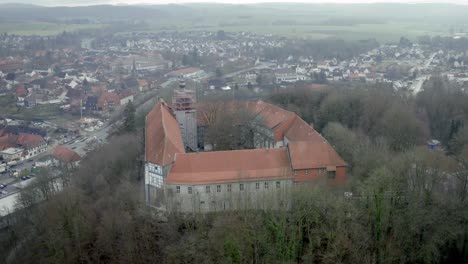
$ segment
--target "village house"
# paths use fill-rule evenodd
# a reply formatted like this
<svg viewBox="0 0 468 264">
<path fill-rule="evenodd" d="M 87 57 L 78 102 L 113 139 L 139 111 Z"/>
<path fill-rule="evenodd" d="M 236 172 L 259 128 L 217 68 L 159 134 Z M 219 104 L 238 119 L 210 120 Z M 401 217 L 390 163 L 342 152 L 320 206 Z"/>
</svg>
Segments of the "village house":
<svg viewBox="0 0 468 264">
<path fill-rule="evenodd" d="M 53 160 L 54 158 L 54 163 L 60 166 L 65 166 L 69 168 L 73 168 L 78 166 L 81 159 L 81 158 L 76 152 L 65 147 L 60 145 L 58 145 L 54 150 L 52 154 Z"/>
<path fill-rule="evenodd" d="M 17 144 L 23 148 L 26 152 L 25 157 L 27 159 L 32 158 L 38 155 L 47 151 L 47 144 L 45 140 L 39 135 L 27 134 L 19 134 L 17 137 Z"/>
<path fill-rule="evenodd" d="M 288 82 L 296 82 L 298 79 L 298 75 L 295 70 L 294 70 L 290 68 L 283 68 L 275 71 L 275 75 L 276 81 L 277 83 Z"/>
<path fill-rule="evenodd" d="M 120 101 L 120 105 L 125 106 L 123 105 L 127 105 L 129 102 L 133 102 L 134 101 L 134 97 L 132 91 L 128 89 L 127 89 L 119 92 Z"/>
<path fill-rule="evenodd" d="M 0 151 L 0 155 L 5 161 L 20 160 L 22 156 L 24 150 L 20 148 L 17 148 L 11 147 Z"/>
<path fill-rule="evenodd" d="M 141 92 L 147 91 L 151 89 L 151 85 L 150 84 L 147 80 L 141 79 L 142 80 L 138 80 L 138 90 Z"/>
<path fill-rule="evenodd" d="M 0 62 L 0 71 L 6 73 L 10 72 L 14 72 L 23 68 L 23 61 L 16 59 L 10 58 L 12 59 L 1 59 Z"/>
<path fill-rule="evenodd" d="M 97 108 L 103 112 L 106 113 L 110 111 L 114 110 L 114 108 L 120 106 L 121 99 L 117 93 L 111 92 L 104 92 L 99 98 L 97 104 Z"/>
<path fill-rule="evenodd" d="M 31 134 L 22 133 L 18 134 L 5 134 L 0 137 L 0 150 L 4 150 L 10 148 L 16 148 L 24 150 L 23 151 L 20 159 L 28 159 L 36 156 L 46 151 L 47 151 L 47 144 L 43 137 L 39 135 Z"/>
</svg>

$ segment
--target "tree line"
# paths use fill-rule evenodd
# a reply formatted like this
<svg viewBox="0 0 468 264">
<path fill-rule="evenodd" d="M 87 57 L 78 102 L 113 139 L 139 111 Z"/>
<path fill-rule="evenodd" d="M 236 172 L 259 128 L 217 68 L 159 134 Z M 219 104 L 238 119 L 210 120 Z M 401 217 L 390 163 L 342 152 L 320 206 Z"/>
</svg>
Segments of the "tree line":
<svg viewBox="0 0 468 264">
<path fill-rule="evenodd" d="M 244 210 L 220 213 L 181 215 L 176 213 L 161 215 L 147 208 L 144 203 L 142 182 L 144 154 L 142 123 L 137 121 L 135 130 L 129 129 L 109 139 L 109 143 L 86 156 L 78 169 L 63 175 L 67 183 L 62 191 L 54 191 L 45 184 L 35 186 L 36 191 L 50 194 L 41 203 L 33 203 L 34 197 L 25 192 L 19 204 L 23 209 L 16 214 L 16 224 L 2 230 L 0 237 L 0 252 L 9 263 L 295 263 L 465 263 L 468 259 L 468 169 L 468 148 L 464 123 L 466 115 L 461 104 L 466 101 L 465 95 L 453 87 L 449 88 L 443 78 L 436 77 L 425 83 L 423 92 L 414 98 L 383 87 L 365 87 L 350 89 L 297 90 L 272 94 L 269 100 L 296 112 L 323 134 L 349 164 L 349 185 L 341 188 L 331 188 L 327 185 L 301 186 L 293 191 L 291 209 L 287 211 Z M 444 135 L 443 144 L 445 149 L 431 150 L 424 146 L 426 140 Z M 450 125 L 454 119 L 462 122 L 458 129 L 441 125 L 442 119 Z M 455 107 L 432 113 L 448 102 L 456 105 L 459 100 L 460 108 Z M 216 115 L 206 117 L 209 122 L 221 122 Z M 127 116 L 127 125 L 134 122 Z"/>
</svg>

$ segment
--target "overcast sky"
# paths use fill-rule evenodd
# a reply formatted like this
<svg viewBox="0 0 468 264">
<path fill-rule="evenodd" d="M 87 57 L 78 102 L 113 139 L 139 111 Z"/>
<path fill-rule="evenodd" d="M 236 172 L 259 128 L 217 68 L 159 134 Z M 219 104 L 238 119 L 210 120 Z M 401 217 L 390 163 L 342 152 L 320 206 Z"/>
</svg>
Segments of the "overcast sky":
<svg viewBox="0 0 468 264">
<path fill-rule="evenodd" d="M 58 6 L 56 5 L 65 6 L 83 5 L 100 4 L 156 4 L 179 3 L 197 3 L 201 2 L 208 3 L 229 3 L 246 4 L 253 3 L 276 2 L 287 2 L 310 3 L 344 3 L 348 4 L 357 3 L 383 3 L 381 2 L 390 3 L 435 3 L 433 2 L 441 3 L 464 4 L 468 4 L 468 0 L 402 0 L 294 0 L 290 1 L 286 0 L 93 0 L 22 0 L 0 0 L 0 3 L 23 3 L 44 5 L 51 6 Z"/>
</svg>

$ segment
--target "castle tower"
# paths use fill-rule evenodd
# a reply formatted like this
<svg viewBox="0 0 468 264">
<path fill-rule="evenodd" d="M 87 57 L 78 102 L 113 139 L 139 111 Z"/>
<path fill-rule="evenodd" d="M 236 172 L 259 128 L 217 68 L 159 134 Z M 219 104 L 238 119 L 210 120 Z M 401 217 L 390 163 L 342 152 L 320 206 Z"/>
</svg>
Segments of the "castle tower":
<svg viewBox="0 0 468 264">
<path fill-rule="evenodd" d="M 174 91 L 172 99 L 172 104 L 175 116 L 180 126 L 182 136 L 185 146 L 191 150 L 196 152 L 198 143 L 197 140 L 197 121 L 195 104 L 196 102 L 196 91 L 186 89 L 185 81 L 179 81 L 179 89 Z"/>
</svg>

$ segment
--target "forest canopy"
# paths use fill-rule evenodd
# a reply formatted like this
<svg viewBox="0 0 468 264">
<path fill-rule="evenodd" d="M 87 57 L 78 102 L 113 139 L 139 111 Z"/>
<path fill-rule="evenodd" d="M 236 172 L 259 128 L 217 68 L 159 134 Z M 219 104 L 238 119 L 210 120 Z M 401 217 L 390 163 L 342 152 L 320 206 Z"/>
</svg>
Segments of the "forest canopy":
<svg viewBox="0 0 468 264">
<path fill-rule="evenodd" d="M 44 181 L 25 192 L 19 204 L 23 209 L 16 216 L 15 224 L 3 231 L 1 238 L 1 255 L 12 263 L 171 263 L 462 263 L 468 259 L 468 172 L 468 134 L 464 126 L 467 115 L 466 108 L 461 103 L 467 96 L 454 88 L 446 89 L 444 78 L 437 76 L 426 83 L 424 92 L 414 99 L 385 88 L 365 87 L 350 89 L 327 88 L 316 90 L 298 89 L 289 93 L 280 92 L 272 94 L 268 100 L 297 113 L 324 135 L 348 163 L 350 180 L 347 186 L 337 189 L 323 185 L 305 186 L 295 189 L 291 209 L 287 211 L 267 211 L 245 210 L 220 213 L 181 215 L 175 213 L 163 216 L 146 207 L 142 196 L 143 141 L 142 124 L 138 121 L 136 129 L 128 129 L 111 138 L 108 143 L 86 157 L 79 168 L 62 175 L 66 183 L 63 192 L 57 192 Z M 431 150 L 425 146 L 426 140 L 437 137 L 448 147 L 444 150 Z M 459 108 L 448 107 L 432 112 L 440 104 L 458 104 Z M 39 204 L 33 200 L 46 195 L 47 199 Z"/>
</svg>

